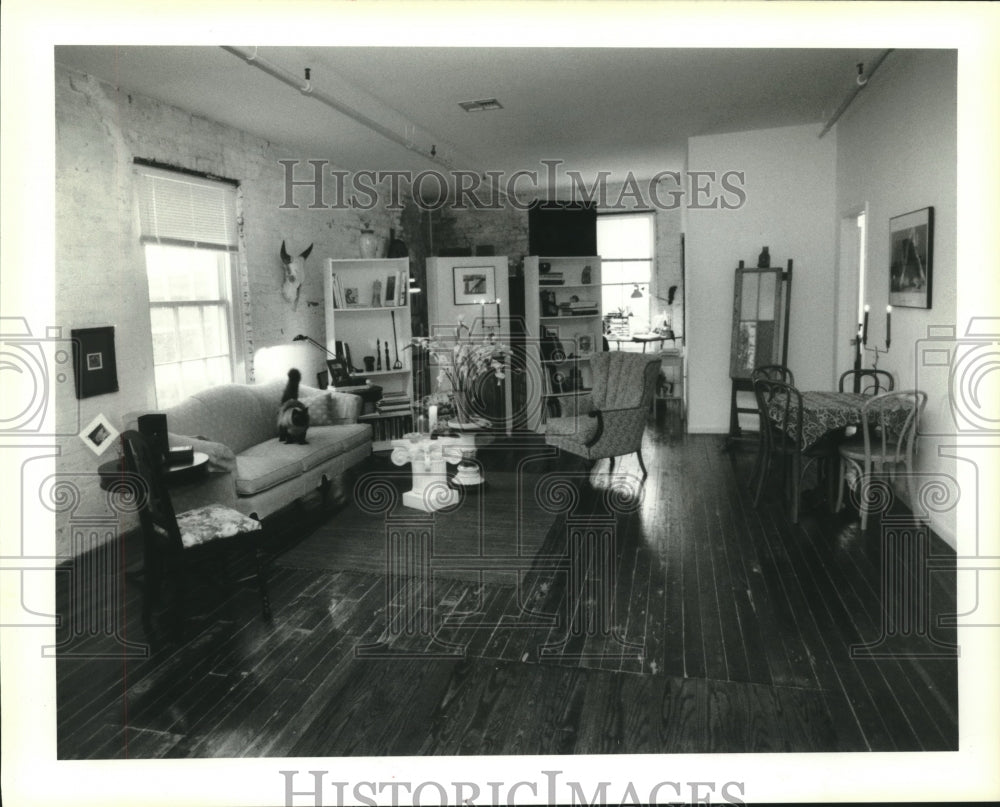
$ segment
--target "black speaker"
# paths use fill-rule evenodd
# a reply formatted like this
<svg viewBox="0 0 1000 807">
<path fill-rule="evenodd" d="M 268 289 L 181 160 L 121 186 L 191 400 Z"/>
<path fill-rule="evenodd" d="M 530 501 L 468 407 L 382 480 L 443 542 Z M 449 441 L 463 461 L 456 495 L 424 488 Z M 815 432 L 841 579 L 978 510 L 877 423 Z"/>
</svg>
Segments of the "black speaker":
<svg viewBox="0 0 1000 807">
<path fill-rule="evenodd" d="M 154 452 L 162 457 L 166 457 L 169 450 L 167 419 L 165 414 L 146 414 L 138 417 L 137 422 L 139 432 L 146 438 Z"/>
</svg>

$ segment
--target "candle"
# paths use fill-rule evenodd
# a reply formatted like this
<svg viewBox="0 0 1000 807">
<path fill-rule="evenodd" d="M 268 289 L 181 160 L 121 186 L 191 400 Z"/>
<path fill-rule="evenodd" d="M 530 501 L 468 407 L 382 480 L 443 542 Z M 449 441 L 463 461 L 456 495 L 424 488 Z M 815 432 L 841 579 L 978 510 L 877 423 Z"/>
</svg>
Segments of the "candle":
<svg viewBox="0 0 1000 807">
<path fill-rule="evenodd" d="M 892 306 L 887 304 L 886 309 L 886 346 L 888 350 L 891 340 L 891 320 Z"/>
<path fill-rule="evenodd" d="M 867 339 L 869 316 L 870 307 L 867 303 L 864 307 L 864 313 L 861 340 L 863 344 L 867 345 Z"/>
<path fill-rule="evenodd" d="M 498 298 L 495 300 L 496 310 L 497 326 L 499 327 L 501 323 L 500 308 L 501 299 Z"/>
<path fill-rule="evenodd" d="M 484 328 L 485 326 L 485 305 L 486 303 L 485 298 L 479 301 L 481 308 L 481 322 Z"/>
<path fill-rule="evenodd" d="M 428 410 L 429 420 L 429 430 L 432 434 L 436 429 L 438 417 L 438 409 L 437 405 L 431 405 Z"/>
</svg>

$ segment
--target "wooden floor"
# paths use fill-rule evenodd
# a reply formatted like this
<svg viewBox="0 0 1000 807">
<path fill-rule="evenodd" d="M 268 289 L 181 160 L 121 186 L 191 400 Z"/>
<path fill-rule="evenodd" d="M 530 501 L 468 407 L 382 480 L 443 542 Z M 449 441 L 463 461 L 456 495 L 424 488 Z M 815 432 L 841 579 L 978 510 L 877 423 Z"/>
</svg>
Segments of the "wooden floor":
<svg viewBox="0 0 1000 807">
<path fill-rule="evenodd" d="M 269 521 L 271 622 L 262 621 L 253 583 L 196 591 L 186 642 L 157 644 L 148 658 L 122 658 L 119 639 L 143 645 L 139 585 L 129 573 L 122 578 L 119 637 L 103 631 L 68 636 L 58 663 L 58 753 L 64 759 L 185 757 L 957 750 L 957 663 L 936 617 L 954 612 L 955 578 L 947 545 L 912 525 L 904 513 L 871 519 L 866 534 L 859 533 L 856 514 L 805 509 L 798 525 L 789 525 L 775 491 L 755 511 L 747 491 L 753 453 L 725 453 L 721 436 L 686 436 L 662 413 L 650 420 L 644 453 L 650 474 L 637 498 L 617 488 L 602 462 L 579 487 L 575 510 L 553 517 L 550 548 L 565 546 L 568 519 L 615 517 L 613 560 L 578 577 L 541 567 L 507 584 L 436 580 L 426 632 L 397 634 L 388 642 L 386 576 L 368 571 L 286 568 L 279 553 L 337 515 L 337 502 L 310 502 Z M 486 469 L 513 469 L 519 456 L 544 453 L 543 445 L 523 441 L 480 452 Z M 59 576 L 60 606 L 74 625 L 70 602 L 101 602 L 105 585 L 70 593 L 65 574 Z M 571 480 L 575 464 L 554 458 L 548 469 Z M 634 457 L 618 461 L 624 475 L 639 472 Z M 562 640 L 562 651 L 546 655 L 539 648 Z M 389 468 L 386 457 L 374 457 L 368 469 Z M 134 548 L 126 544 L 124 563 L 135 566 Z"/>
</svg>

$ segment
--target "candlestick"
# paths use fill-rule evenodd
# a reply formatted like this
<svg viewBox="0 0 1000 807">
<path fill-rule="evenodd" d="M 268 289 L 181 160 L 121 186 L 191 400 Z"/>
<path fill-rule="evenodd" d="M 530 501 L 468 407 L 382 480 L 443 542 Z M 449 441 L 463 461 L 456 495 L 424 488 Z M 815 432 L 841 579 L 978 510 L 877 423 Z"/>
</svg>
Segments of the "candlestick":
<svg viewBox="0 0 1000 807">
<path fill-rule="evenodd" d="M 864 309 L 863 322 L 861 338 L 862 344 L 867 345 L 867 339 L 870 305 L 865 304 Z"/>
<path fill-rule="evenodd" d="M 498 298 L 495 300 L 496 310 L 497 326 L 499 327 L 501 324 L 500 308 L 501 298 Z"/>
<path fill-rule="evenodd" d="M 438 405 L 431 405 L 428 410 L 429 426 L 429 430 L 432 434 L 436 429 L 438 417 Z"/>
<path fill-rule="evenodd" d="M 481 307 L 481 322 L 484 328 L 485 326 L 485 306 L 486 302 L 484 298 L 478 302 Z"/>
<path fill-rule="evenodd" d="M 886 309 L 886 346 L 888 350 L 891 342 L 891 320 L 892 306 L 887 304 Z"/>
</svg>

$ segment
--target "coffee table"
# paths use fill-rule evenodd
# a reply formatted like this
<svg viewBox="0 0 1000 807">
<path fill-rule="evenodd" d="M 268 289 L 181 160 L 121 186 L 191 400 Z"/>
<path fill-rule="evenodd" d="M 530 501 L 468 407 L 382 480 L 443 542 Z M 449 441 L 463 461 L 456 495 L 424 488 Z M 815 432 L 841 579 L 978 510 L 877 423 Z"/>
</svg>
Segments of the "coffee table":
<svg viewBox="0 0 1000 807">
<path fill-rule="evenodd" d="M 411 463 L 412 489 L 403 494 L 402 505 L 427 512 L 432 512 L 457 504 L 460 495 L 448 485 L 446 469 L 447 463 L 458 464 L 464 457 L 462 438 L 442 436 L 432 439 L 427 435 L 414 434 L 405 438 L 391 441 L 391 462 L 399 466 Z"/>
</svg>

